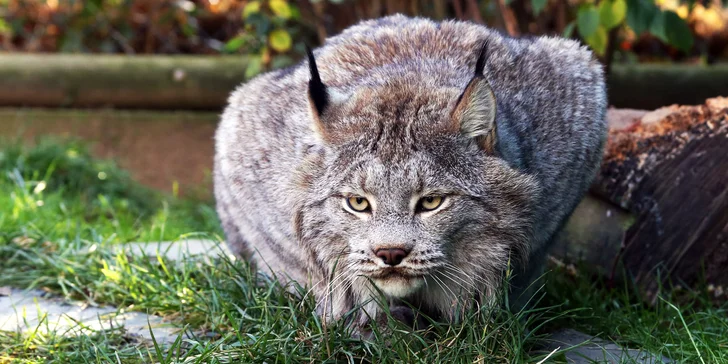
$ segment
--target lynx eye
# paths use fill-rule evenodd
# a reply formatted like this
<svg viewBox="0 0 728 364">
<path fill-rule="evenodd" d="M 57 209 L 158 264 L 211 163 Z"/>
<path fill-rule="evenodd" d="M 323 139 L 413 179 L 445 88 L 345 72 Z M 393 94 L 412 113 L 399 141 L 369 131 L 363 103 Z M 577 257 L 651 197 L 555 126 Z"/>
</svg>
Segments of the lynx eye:
<svg viewBox="0 0 728 364">
<path fill-rule="evenodd" d="M 360 196 L 353 196 L 348 198 L 347 199 L 347 204 L 349 208 L 356 212 L 368 212 L 370 209 L 370 205 L 369 201 L 365 198 Z"/>
<path fill-rule="evenodd" d="M 440 207 L 444 199 L 442 196 L 428 196 L 421 198 L 418 204 L 419 210 L 424 212 L 428 211 L 432 211 Z"/>
</svg>

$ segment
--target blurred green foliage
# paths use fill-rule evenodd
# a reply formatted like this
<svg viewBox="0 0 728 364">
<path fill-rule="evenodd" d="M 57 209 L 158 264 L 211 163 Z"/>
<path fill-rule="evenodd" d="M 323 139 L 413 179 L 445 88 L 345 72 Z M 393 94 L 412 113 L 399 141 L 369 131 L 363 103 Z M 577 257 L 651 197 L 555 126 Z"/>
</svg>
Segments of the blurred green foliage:
<svg viewBox="0 0 728 364">
<path fill-rule="evenodd" d="M 171 240 L 191 231 L 219 232 L 220 226 L 213 206 L 209 202 L 181 198 L 164 194 L 141 185 L 130 177 L 128 172 L 118 167 L 113 161 L 94 158 L 84 142 L 70 140 L 42 139 L 32 146 L 25 145 L 19 141 L 11 142 L 0 140 L 0 233 L 32 221 L 38 229 L 46 228 L 66 234 L 87 236 L 89 232 L 82 227 L 88 223 L 100 226 L 95 233 L 125 241 Z M 72 224 L 62 222 L 70 216 L 83 218 Z"/>
<path fill-rule="evenodd" d="M 265 70 L 290 65 L 304 52 L 304 40 L 306 36 L 301 25 L 301 15 L 297 7 L 290 0 L 250 0 L 246 1 L 230 0 L 0 0 L 0 51 L 149 54 L 182 53 L 210 54 L 231 53 L 241 53 L 249 56 L 248 77 Z"/>
<path fill-rule="evenodd" d="M 266 70 L 291 65 L 304 53 L 304 43 L 314 45 L 361 20 L 399 13 L 440 19 L 455 18 L 482 23 L 505 30 L 512 35 L 535 34 L 559 35 L 580 38 L 607 62 L 615 51 L 638 53 L 643 61 L 656 57 L 677 59 L 689 56 L 728 57 L 727 11 L 721 7 L 721 0 L 555 0 L 294 0 L 0 0 L 0 50 L 40 52 L 95 52 L 137 54 L 144 53 L 188 53 L 205 54 L 240 53 L 250 56 L 246 72 L 249 77 Z"/>
<path fill-rule="evenodd" d="M 92 158 L 87 147 L 79 141 L 72 141 L 61 143 L 48 139 L 43 139 L 34 148 L 27 148 L 18 143 L 10 144 L 0 152 L 0 170 L 1 178 L 17 181 L 44 181 L 40 189 L 49 191 L 63 189 L 65 193 L 71 194 L 92 205 L 102 203 L 95 197 L 100 196 L 140 215 L 149 215 L 160 201 L 154 192 L 133 182 L 127 172 L 119 168 L 111 161 Z"/>
<path fill-rule="evenodd" d="M 638 36 L 643 33 L 648 32 L 666 43 L 686 52 L 690 50 L 693 44 L 693 36 L 685 20 L 681 18 L 672 10 L 660 10 L 653 0 L 601 0 L 598 5 L 590 4 L 585 4 L 580 7 L 577 14 L 577 28 L 582 39 L 588 44 L 599 54 L 604 54 L 608 41 L 607 33 L 615 28 L 627 25 Z"/>
<path fill-rule="evenodd" d="M 276 0 L 262 1 L 254 0 L 246 3 L 241 14 L 244 24 L 243 31 L 228 41 L 223 49 L 227 52 L 238 52 L 243 48 L 248 55 L 248 61 L 245 76 L 249 78 L 268 68 L 280 68 L 293 64 L 297 58 L 291 55 L 304 53 L 305 48 L 300 36 L 300 29 L 298 22 L 301 16 L 297 7 L 287 0 Z"/>
</svg>

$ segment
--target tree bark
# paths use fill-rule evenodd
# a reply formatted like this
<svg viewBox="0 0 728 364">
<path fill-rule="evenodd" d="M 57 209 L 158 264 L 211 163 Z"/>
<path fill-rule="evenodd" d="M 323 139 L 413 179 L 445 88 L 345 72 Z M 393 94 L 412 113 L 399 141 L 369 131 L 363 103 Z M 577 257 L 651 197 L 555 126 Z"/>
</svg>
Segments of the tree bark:
<svg viewBox="0 0 728 364">
<path fill-rule="evenodd" d="M 480 13 L 480 9 L 476 0 L 467 0 L 466 2 L 469 15 L 470 19 L 475 22 L 479 24 L 484 24 L 483 18 L 482 17 Z"/>
<path fill-rule="evenodd" d="M 461 20 L 465 20 L 465 18 L 460 0 L 453 0 L 452 3 L 456 19 Z"/>
<path fill-rule="evenodd" d="M 518 28 L 518 22 L 514 13 L 512 9 L 507 5 L 506 6 L 505 0 L 495 0 L 501 15 L 507 31 L 509 35 L 515 37 L 520 35 Z"/>
</svg>

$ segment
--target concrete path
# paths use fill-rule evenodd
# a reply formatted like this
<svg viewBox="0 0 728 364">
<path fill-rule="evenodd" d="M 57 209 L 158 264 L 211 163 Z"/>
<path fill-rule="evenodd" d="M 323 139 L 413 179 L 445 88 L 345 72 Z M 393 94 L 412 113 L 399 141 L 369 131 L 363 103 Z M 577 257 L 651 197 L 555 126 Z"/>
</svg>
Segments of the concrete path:
<svg viewBox="0 0 728 364">
<path fill-rule="evenodd" d="M 564 353 L 567 363 L 574 364 L 606 363 L 611 364 L 625 363 L 646 364 L 652 364 L 673 363 L 673 361 L 663 356 L 658 356 L 642 350 L 624 348 L 614 343 L 570 329 L 562 329 L 550 335 L 545 344 L 544 351 L 550 352 L 558 348 L 561 350 L 572 348 Z"/>
<path fill-rule="evenodd" d="M 148 340 L 152 339 L 150 327 L 156 341 L 163 344 L 172 343 L 177 338 L 179 329 L 164 321 L 162 317 L 134 311 L 123 311 L 111 306 L 93 307 L 81 302 L 69 302 L 39 290 L 26 291 L 7 287 L 0 287 L 0 330 L 20 332 L 55 332 L 63 334 L 72 334 L 123 327 L 129 335 Z M 177 262 L 185 257 L 204 255 L 211 258 L 223 254 L 230 254 L 225 245 L 209 240 L 189 239 L 175 242 L 121 244 L 113 248 L 137 255 L 155 256 L 159 254 Z"/>
<path fill-rule="evenodd" d="M 151 327 L 155 340 L 159 343 L 166 344 L 174 342 L 178 335 L 178 329 L 169 323 L 165 323 L 162 317 L 136 312 L 124 312 L 109 306 L 95 307 L 79 302 L 68 302 L 61 299 L 55 298 L 40 290 L 25 291 L 11 288 L 10 294 L 0 297 L 0 330 L 18 332 L 55 332 L 62 335 L 87 333 L 123 327 L 128 335 L 148 340 L 152 340 Z"/>
<path fill-rule="evenodd" d="M 222 254 L 226 255 L 232 259 L 235 259 L 234 255 L 230 252 L 226 245 L 217 241 L 201 239 L 186 239 L 184 240 L 169 242 L 139 242 L 115 245 L 113 248 L 115 253 L 123 250 L 131 254 L 139 256 L 144 255 L 154 257 L 158 254 L 171 260 L 178 261 L 186 257 L 204 255 L 211 258 L 215 258 Z"/>
</svg>

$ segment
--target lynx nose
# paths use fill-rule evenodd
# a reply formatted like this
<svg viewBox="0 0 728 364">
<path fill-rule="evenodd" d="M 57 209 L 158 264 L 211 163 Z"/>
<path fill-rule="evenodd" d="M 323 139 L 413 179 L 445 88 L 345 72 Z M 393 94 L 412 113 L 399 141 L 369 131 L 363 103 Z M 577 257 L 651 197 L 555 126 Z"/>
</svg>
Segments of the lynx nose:
<svg viewBox="0 0 728 364">
<path fill-rule="evenodd" d="M 401 263 L 404 258 L 409 254 L 409 251 L 401 248 L 380 248 L 375 251 L 375 255 L 379 258 L 386 264 L 391 266 L 395 266 Z"/>
</svg>

